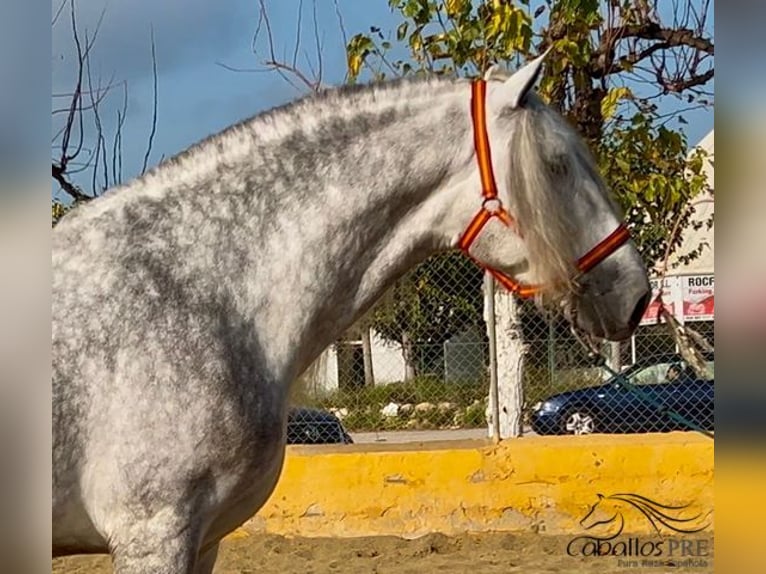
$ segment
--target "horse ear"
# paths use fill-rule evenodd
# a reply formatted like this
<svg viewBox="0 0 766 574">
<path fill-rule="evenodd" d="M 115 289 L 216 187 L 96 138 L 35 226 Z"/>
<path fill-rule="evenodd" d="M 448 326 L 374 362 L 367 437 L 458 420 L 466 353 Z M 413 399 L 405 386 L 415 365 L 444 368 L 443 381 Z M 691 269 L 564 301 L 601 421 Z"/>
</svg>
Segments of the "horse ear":
<svg viewBox="0 0 766 574">
<path fill-rule="evenodd" d="M 604 499 L 604 495 L 600 493 L 597 493 L 597 496 L 599 500 L 600 500 Z"/>
<path fill-rule="evenodd" d="M 493 77 L 499 70 L 500 68 L 499 64 L 495 63 L 488 68 L 484 74 L 484 78 L 483 76 L 484 81 L 490 81 Z"/>
<path fill-rule="evenodd" d="M 543 61 L 551 50 L 550 46 L 544 53 L 522 67 L 518 70 L 507 80 L 499 87 L 499 91 L 505 101 L 513 108 L 519 107 L 527 94 L 538 78 L 540 73 Z"/>
</svg>

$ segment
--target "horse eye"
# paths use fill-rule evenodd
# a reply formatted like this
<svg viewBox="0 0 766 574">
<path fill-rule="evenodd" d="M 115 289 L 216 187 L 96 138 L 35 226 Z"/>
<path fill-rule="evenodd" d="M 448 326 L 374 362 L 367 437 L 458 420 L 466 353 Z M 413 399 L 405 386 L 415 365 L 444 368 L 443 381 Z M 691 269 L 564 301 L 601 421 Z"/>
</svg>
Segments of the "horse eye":
<svg viewBox="0 0 766 574">
<path fill-rule="evenodd" d="M 569 172 L 569 167 L 567 161 L 563 158 L 556 158 L 555 160 L 547 162 L 547 166 L 550 173 L 554 176 L 558 177 L 562 177 L 566 176 Z"/>
</svg>

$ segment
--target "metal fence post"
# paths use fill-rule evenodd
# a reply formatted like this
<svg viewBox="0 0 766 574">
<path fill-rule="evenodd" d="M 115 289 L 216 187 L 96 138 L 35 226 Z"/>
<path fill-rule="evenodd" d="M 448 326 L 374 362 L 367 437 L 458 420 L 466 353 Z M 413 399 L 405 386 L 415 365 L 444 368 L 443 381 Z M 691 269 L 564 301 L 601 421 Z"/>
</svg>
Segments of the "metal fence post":
<svg viewBox="0 0 766 574">
<path fill-rule="evenodd" d="M 489 345 L 488 347 L 489 359 L 489 364 L 490 402 L 492 417 L 492 432 L 493 438 L 496 443 L 500 441 L 500 423 L 499 419 L 500 413 L 498 383 L 498 374 L 496 340 L 495 305 L 495 298 L 494 279 L 490 273 L 485 272 L 484 277 L 485 299 Z"/>
<path fill-rule="evenodd" d="M 550 387 L 553 388 L 553 384 L 555 375 L 555 368 L 556 364 L 555 359 L 555 328 L 553 319 L 548 320 L 548 363 Z"/>
</svg>

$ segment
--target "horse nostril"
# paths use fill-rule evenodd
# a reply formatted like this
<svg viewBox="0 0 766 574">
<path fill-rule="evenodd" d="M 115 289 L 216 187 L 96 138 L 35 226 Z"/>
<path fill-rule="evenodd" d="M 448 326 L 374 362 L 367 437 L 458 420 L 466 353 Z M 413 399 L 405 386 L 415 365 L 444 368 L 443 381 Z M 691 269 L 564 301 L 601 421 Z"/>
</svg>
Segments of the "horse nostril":
<svg viewBox="0 0 766 574">
<path fill-rule="evenodd" d="M 633 329 L 637 327 L 641 320 L 650 302 L 651 296 L 651 291 L 646 291 L 638 301 L 635 306 L 630 318 L 630 328 Z"/>
</svg>

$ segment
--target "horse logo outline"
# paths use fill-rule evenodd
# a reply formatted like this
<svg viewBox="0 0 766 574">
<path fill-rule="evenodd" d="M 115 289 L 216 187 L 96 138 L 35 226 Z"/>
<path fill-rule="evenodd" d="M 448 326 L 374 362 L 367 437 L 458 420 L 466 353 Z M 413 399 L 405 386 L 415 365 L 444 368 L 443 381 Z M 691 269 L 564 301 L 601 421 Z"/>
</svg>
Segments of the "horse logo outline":
<svg viewBox="0 0 766 574">
<path fill-rule="evenodd" d="M 615 523 L 619 524 L 616 534 L 612 535 L 609 539 L 615 538 L 623 531 L 625 524 L 625 519 L 619 504 L 611 504 L 611 511 L 604 507 L 605 501 L 623 503 L 641 513 L 649 522 L 656 533 L 660 535 L 662 526 L 676 533 L 683 534 L 693 534 L 705 530 L 709 525 L 706 521 L 702 526 L 689 528 L 685 526 L 702 518 L 701 512 L 689 517 L 680 517 L 672 514 L 674 510 L 676 514 L 689 508 L 692 504 L 674 505 L 663 504 L 644 496 L 632 493 L 616 493 L 606 496 L 597 492 L 597 501 L 590 506 L 588 511 L 579 523 L 586 530 Z M 597 516 L 597 510 L 606 513 L 604 517 Z"/>
</svg>

